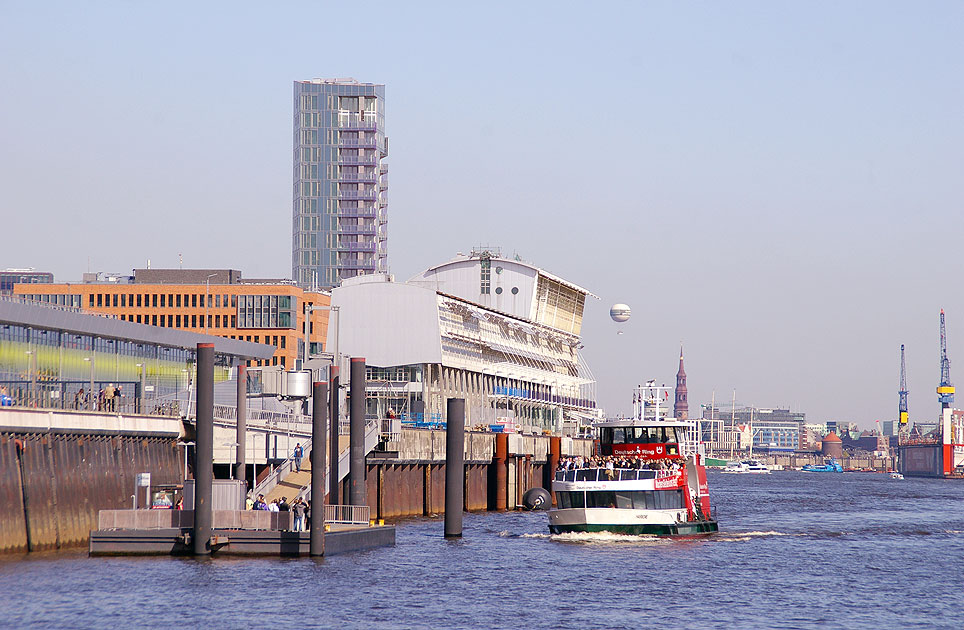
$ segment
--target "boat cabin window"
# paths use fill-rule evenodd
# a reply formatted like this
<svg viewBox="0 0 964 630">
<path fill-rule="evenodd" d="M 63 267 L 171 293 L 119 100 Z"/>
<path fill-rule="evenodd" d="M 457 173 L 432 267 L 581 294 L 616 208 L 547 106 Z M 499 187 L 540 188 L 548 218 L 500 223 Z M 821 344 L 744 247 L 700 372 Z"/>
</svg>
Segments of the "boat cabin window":
<svg viewBox="0 0 964 630">
<path fill-rule="evenodd" d="M 585 493 L 581 491 L 556 491 L 556 497 L 557 505 L 560 509 L 577 508 L 581 508 L 585 507 Z"/>
<path fill-rule="evenodd" d="M 585 493 L 585 508 L 610 508 L 633 509 L 685 509 L 685 497 L 682 489 L 673 489 L 671 490 L 641 491 L 589 491 Z M 573 495 L 582 493 L 557 493 L 557 501 L 560 507 L 564 506 L 559 497 L 563 494 Z M 571 505 L 571 507 L 583 507 L 583 505 Z M 582 501 L 581 495 L 578 500 Z"/>
<path fill-rule="evenodd" d="M 586 493 L 586 507 L 591 508 L 616 508 L 616 503 L 615 492 L 611 491 L 590 491 Z"/>
<path fill-rule="evenodd" d="M 597 481 L 598 468 L 589 468 L 587 469 L 580 469 L 576 470 L 576 481 Z"/>
</svg>

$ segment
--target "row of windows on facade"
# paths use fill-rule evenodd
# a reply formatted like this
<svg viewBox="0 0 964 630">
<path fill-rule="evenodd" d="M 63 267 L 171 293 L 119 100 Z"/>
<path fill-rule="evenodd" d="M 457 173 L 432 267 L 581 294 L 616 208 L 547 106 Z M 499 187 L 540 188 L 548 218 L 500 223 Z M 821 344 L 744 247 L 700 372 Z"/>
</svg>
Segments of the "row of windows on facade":
<svg viewBox="0 0 964 630">
<path fill-rule="evenodd" d="M 318 92 L 321 86 L 312 84 L 304 84 L 300 86 L 303 91 L 300 98 L 301 109 L 326 110 L 333 110 L 337 104 L 339 109 L 355 112 L 363 110 L 371 113 L 378 109 L 378 97 L 374 95 L 363 94 L 363 92 L 370 92 L 372 88 L 367 86 L 338 86 L 342 90 L 347 88 L 358 92 L 358 94 L 349 96 L 343 96 L 332 94 L 312 94 L 303 92 Z"/>
<path fill-rule="evenodd" d="M 236 315 L 207 315 L 207 323 L 205 327 L 205 315 L 131 315 L 123 314 L 118 317 L 123 321 L 160 327 L 180 329 L 204 329 L 239 328 Z M 285 335 L 273 335 L 274 345 L 280 348 L 285 348 Z M 241 325 L 240 328 L 285 328 L 292 329 L 291 326 L 264 325 L 256 326 Z M 236 337 L 232 335 L 230 338 L 251 341 L 252 335 L 240 335 Z M 314 330 L 314 322 L 310 322 L 309 327 L 310 335 Z M 255 342 L 259 343 L 260 335 L 254 335 Z M 273 336 L 265 335 L 265 344 Z"/>
<path fill-rule="evenodd" d="M 291 328 L 296 320 L 297 298 L 284 295 L 232 295 L 229 306 L 228 295 L 217 294 L 208 303 L 215 308 L 237 308 L 237 314 L 231 316 L 230 327 L 253 328 Z M 157 307 L 159 302 L 161 308 L 205 308 L 205 296 L 183 294 L 172 295 L 164 294 L 89 294 L 88 307 L 115 308 Z M 24 297 L 47 303 L 80 306 L 80 296 L 72 295 L 33 294 Z M 148 315 L 128 314 L 120 316 L 122 320 L 140 323 L 150 323 Z M 208 315 L 208 327 L 212 326 L 210 317 L 216 317 L 217 327 L 228 327 L 228 315 Z M 170 323 L 163 324 L 165 315 L 160 315 L 160 326 L 181 327 Z M 167 321 L 171 322 L 171 316 L 167 316 Z M 159 319 L 155 315 L 151 321 Z"/>
<path fill-rule="evenodd" d="M 138 294 L 116 293 L 90 293 L 87 302 L 87 307 L 111 307 L 132 308 L 136 307 L 151 308 L 204 308 L 207 296 L 203 294 Z M 75 294 L 23 294 L 26 299 L 52 304 L 82 307 L 82 296 Z M 229 300 L 229 295 L 211 294 L 208 306 L 216 308 L 237 306 L 237 295 L 231 295 Z"/>
</svg>

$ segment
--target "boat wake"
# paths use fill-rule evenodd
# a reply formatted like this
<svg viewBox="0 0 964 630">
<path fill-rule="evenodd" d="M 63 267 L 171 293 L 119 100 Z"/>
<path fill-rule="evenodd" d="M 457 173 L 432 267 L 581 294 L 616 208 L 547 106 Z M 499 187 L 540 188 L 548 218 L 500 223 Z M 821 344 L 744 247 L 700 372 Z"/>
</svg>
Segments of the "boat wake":
<svg viewBox="0 0 964 630">
<path fill-rule="evenodd" d="M 715 536 L 710 537 L 709 540 L 716 542 L 745 542 L 759 538 L 763 538 L 789 536 L 806 536 L 809 534 L 803 533 L 789 533 L 774 531 L 752 531 L 748 532 L 731 532 L 721 533 Z"/>
<path fill-rule="evenodd" d="M 556 542 L 591 544 L 659 544 L 672 543 L 671 539 L 648 535 L 640 535 L 620 534 L 609 532 L 568 532 L 570 533 L 554 534 L 547 535 L 549 539 Z"/>
<path fill-rule="evenodd" d="M 661 544 L 673 541 L 671 539 L 654 536 L 619 534 L 608 532 L 575 532 L 559 534 L 539 533 L 532 533 L 514 534 L 504 530 L 499 533 L 499 537 L 510 538 L 543 539 L 558 542 L 590 544 Z"/>
</svg>

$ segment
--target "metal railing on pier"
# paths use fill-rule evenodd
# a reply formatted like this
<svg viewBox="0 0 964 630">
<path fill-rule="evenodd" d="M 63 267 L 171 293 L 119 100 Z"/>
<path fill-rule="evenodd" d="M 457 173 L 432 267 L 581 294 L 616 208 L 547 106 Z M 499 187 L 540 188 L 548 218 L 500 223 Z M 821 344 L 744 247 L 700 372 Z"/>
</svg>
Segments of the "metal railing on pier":
<svg viewBox="0 0 964 630">
<path fill-rule="evenodd" d="M 370 524 L 370 507 L 366 505 L 361 506 L 351 505 L 324 505 L 324 523 L 331 523 L 354 524 Z"/>
</svg>

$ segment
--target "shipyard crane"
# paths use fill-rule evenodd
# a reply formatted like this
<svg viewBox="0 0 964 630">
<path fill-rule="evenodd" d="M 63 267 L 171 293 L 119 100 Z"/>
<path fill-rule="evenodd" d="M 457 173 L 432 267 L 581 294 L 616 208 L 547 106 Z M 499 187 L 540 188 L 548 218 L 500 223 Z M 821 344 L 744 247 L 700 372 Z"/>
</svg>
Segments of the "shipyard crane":
<svg viewBox="0 0 964 630">
<path fill-rule="evenodd" d="M 955 387 L 950 383 L 949 370 L 949 360 L 947 356 L 945 324 L 945 317 L 943 309 L 941 309 L 940 319 L 941 371 L 941 381 L 937 388 L 938 399 L 941 404 L 941 412 L 940 429 L 942 448 L 941 452 L 942 470 L 945 475 L 955 470 L 954 438 L 956 431 L 952 417 L 951 405 L 954 400 Z"/>
<path fill-rule="evenodd" d="M 908 420 L 908 393 L 906 383 L 905 352 L 903 343 L 900 347 L 900 365 L 899 396 L 899 425 L 901 428 L 906 427 Z"/>
<path fill-rule="evenodd" d="M 949 370 L 949 360 L 947 354 L 944 309 L 940 310 L 940 341 L 941 357 L 940 361 L 941 377 L 940 383 L 937 388 L 937 392 L 939 400 L 943 408 L 948 408 L 954 400 L 955 387 L 950 383 Z"/>
</svg>

